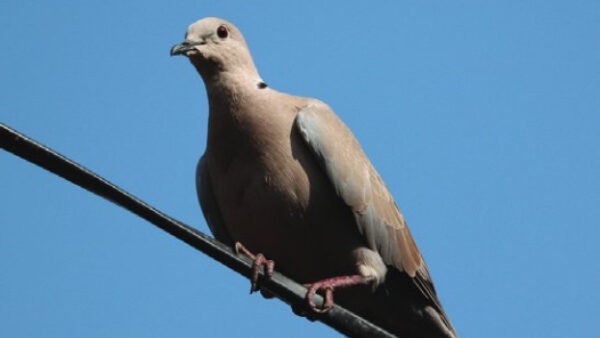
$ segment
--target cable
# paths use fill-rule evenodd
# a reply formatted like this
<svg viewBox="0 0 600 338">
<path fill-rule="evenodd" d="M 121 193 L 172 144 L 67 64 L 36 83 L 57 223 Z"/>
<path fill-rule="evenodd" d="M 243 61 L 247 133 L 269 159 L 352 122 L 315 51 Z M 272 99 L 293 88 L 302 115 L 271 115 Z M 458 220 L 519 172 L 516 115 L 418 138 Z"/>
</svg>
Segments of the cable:
<svg viewBox="0 0 600 338">
<path fill-rule="evenodd" d="M 252 270 L 252 262 L 246 257 L 236 255 L 232 249 L 201 232 L 165 214 L 84 167 L 49 148 L 29 138 L 23 134 L 5 125 L 0 122 L 0 146 L 4 149 L 61 177 L 132 212 L 184 242 L 244 276 L 250 278 Z M 313 319 L 321 321 L 345 335 L 352 337 L 377 337 L 386 338 L 394 336 L 359 316 L 335 304 L 332 309 L 323 314 L 315 315 Z M 270 279 L 261 278 L 261 287 L 265 289 L 283 301 L 291 305 L 295 312 L 299 310 L 305 309 L 304 298 L 307 289 L 279 273 L 275 272 Z M 322 305 L 323 299 L 318 295 L 314 301 L 318 306 Z"/>
</svg>

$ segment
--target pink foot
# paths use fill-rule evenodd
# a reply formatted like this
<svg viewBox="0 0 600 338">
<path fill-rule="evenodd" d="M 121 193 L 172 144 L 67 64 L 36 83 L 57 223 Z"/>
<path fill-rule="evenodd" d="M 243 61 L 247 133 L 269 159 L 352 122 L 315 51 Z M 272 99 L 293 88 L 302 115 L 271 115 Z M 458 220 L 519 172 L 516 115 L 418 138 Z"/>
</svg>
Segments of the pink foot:
<svg viewBox="0 0 600 338">
<path fill-rule="evenodd" d="M 305 300 L 309 308 L 316 313 L 324 313 L 331 309 L 334 303 L 333 298 L 333 293 L 335 289 L 351 287 L 357 285 L 367 285 L 373 281 L 373 277 L 365 277 L 361 275 L 351 275 L 349 276 L 339 276 L 326 279 L 309 284 L 304 285 L 308 290 L 305 296 Z M 322 308 L 318 308 L 313 301 L 313 296 L 319 291 L 324 291 L 324 302 Z"/>
<path fill-rule="evenodd" d="M 263 273 L 267 278 L 271 278 L 273 274 L 275 265 L 273 260 L 268 260 L 263 254 L 259 253 L 255 255 L 246 248 L 239 242 L 236 242 L 234 247 L 237 254 L 242 254 L 253 260 L 253 271 L 251 279 L 251 286 L 250 293 L 252 293 L 259 290 L 258 285 L 258 281 L 261 268 L 263 269 Z"/>
</svg>

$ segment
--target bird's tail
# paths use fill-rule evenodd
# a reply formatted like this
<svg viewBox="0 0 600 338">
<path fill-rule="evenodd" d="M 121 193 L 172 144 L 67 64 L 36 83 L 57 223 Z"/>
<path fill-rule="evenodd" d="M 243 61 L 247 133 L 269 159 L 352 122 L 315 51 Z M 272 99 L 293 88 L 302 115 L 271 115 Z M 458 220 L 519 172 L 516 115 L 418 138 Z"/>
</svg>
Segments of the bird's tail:
<svg viewBox="0 0 600 338">
<path fill-rule="evenodd" d="M 458 336 L 447 315 L 442 307 L 429 277 L 418 274 L 413 278 L 393 267 L 389 267 L 385 282 L 375 291 L 378 305 L 385 311 L 385 316 L 376 316 L 378 324 L 400 337 L 409 338 L 457 338 Z"/>
</svg>

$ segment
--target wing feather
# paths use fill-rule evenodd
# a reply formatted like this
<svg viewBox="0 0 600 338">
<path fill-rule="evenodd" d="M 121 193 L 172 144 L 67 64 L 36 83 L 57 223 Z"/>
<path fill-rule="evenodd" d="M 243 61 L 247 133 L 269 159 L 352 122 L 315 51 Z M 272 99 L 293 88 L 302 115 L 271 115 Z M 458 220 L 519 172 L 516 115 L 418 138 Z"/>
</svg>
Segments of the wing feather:
<svg viewBox="0 0 600 338">
<path fill-rule="evenodd" d="M 357 226 L 369 248 L 379 253 L 385 263 L 408 275 L 423 297 L 429 301 L 437 310 L 442 321 L 450 328 L 452 327 L 439 301 L 425 262 L 410 232 L 404 217 L 395 203 L 391 194 L 351 131 L 326 104 L 316 100 L 301 109 L 296 117 L 295 124 L 306 143 L 325 171 L 337 193 L 354 212 Z"/>
<path fill-rule="evenodd" d="M 333 112 L 328 106 L 316 100 L 299 111 L 295 124 L 303 138 L 327 174 L 337 193 L 355 213 L 356 223 L 368 246 L 380 254 L 386 264 L 392 265 L 414 278 L 418 270 L 426 269 L 423 259 L 411 235 L 404 218 L 394 201 L 388 189 L 350 130 Z"/>
<path fill-rule="evenodd" d="M 205 156 L 202 156 L 197 164 L 196 173 L 196 185 L 198 197 L 203 214 L 211 231 L 216 239 L 225 244 L 232 246 L 233 242 L 225 226 L 220 210 L 213 192 L 208 168 Z"/>
</svg>

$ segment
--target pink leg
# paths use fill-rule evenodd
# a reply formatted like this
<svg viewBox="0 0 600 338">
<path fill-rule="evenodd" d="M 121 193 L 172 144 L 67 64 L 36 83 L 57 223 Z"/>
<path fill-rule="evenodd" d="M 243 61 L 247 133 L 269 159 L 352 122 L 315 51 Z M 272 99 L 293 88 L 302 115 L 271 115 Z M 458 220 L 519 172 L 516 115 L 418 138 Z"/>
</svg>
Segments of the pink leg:
<svg viewBox="0 0 600 338">
<path fill-rule="evenodd" d="M 251 286 L 250 293 L 252 293 L 259 290 L 258 285 L 258 280 L 261 268 L 263 269 L 263 273 L 267 278 L 271 278 L 273 274 L 274 270 L 274 261 L 266 259 L 266 258 L 263 254 L 259 253 L 255 255 L 246 248 L 239 242 L 236 242 L 234 247 L 237 254 L 242 254 L 253 260 L 253 271 L 251 279 Z"/>
<path fill-rule="evenodd" d="M 374 277 L 367 277 L 360 275 L 352 275 L 348 276 L 339 276 L 326 279 L 309 284 L 305 284 L 305 286 L 308 290 L 305 299 L 308 306 L 314 313 L 323 313 L 328 311 L 333 305 L 333 293 L 335 289 L 344 288 L 359 285 L 365 285 L 369 284 L 373 281 Z M 318 309 L 312 299 L 315 294 L 321 290 L 325 291 L 323 307 Z"/>
</svg>

